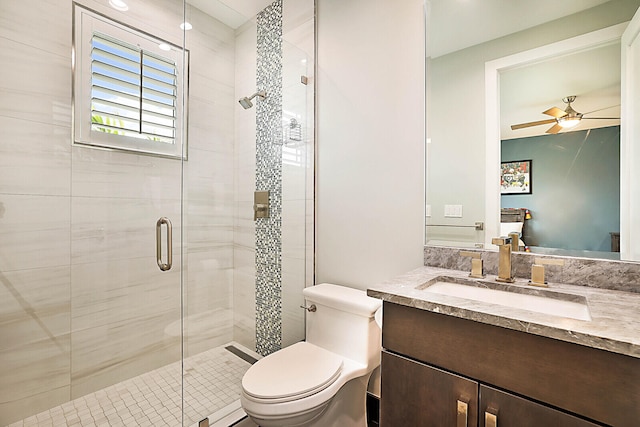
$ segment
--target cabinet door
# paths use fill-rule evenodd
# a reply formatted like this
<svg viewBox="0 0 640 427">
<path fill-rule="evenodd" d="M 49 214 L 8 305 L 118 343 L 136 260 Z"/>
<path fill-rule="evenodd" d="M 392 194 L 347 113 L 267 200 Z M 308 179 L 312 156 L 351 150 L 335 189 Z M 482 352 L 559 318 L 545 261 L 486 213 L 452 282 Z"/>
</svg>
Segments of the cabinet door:
<svg viewBox="0 0 640 427">
<path fill-rule="evenodd" d="M 445 427 L 477 427 L 478 383 L 470 380 L 426 365 L 398 355 L 383 351 L 382 356 L 380 410 L 380 426 L 385 427 L 412 426 Z"/>
<path fill-rule="evenodd" d="M 566 427 L 595 427 L 599 425 L 584 420 L 544 405 L 480 384 L 480 427 L 538 427 L 543 426 Z"/>
</svg>

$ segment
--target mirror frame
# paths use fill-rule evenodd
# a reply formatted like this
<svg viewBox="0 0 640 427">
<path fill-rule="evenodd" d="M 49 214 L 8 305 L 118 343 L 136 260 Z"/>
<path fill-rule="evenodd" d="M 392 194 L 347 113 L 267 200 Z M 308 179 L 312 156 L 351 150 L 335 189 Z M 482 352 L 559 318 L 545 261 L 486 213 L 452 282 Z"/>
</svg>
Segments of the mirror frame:
<svg viewBox="0 0 640 427">
<path fill-rule="evenodd" d="M 500 73 L 509 70 L 580 52 L 614 43 L 618 43 L 628 23 L 622 23 L 585 34 L 490 61 L 485 63 L 485 162 L 486 166 L 485 175 L 485 248 L 492 248 L 491 238 L 499 236 L 500 226 L 500 174 L 499 170 L 500 156 Z"/>
</svg>

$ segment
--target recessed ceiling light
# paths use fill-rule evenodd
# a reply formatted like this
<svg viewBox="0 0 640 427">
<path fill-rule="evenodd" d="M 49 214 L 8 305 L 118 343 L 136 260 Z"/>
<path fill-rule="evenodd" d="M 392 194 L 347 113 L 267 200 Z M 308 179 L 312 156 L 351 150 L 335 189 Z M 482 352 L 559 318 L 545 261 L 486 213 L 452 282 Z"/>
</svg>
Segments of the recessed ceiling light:
<svg viewBox="0 0 640 427">
<path fill-rule="evenodd" d="M 129 8 L 127 4 L 122 0 L 109 0 L 109 4 L 115 9 L 121 11 L 127 11 Z"/>
<path fill-rule="evenodd" d="M 192 29 L 194 27 L 188 22 L 183 22 L 180 26 L 181 29 L 187 31 Z"/>
<path fill-rule="evenodd" d="M 161 43 L 157 46 L 162 50 L 166 51 L 170 51 L 171 50 L 171 46 L 169 44 L 165 43 Z"/>
</svg>

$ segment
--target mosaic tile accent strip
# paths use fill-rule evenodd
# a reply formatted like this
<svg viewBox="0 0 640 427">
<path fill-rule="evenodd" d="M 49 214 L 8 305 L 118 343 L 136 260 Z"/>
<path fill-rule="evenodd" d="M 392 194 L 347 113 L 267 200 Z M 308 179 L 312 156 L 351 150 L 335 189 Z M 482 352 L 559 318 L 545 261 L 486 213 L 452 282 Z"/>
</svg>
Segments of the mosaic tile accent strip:
<svg viewBox="0 0 640 427">
<path fill-rule="evenodd" d="M 256 105 L 256 190 L 270 192 L 270 218 L 257 218 L 256 225 L 256 351 L 262 355 L 268 355 L 280 349 L 282 341 L 282 287 L 281 256 L 282 168 L 282 145 L 281 141 L 282 113 L 282 0 L 277 0 L 257 15 L 257 90 L 266 90 L 268 96 L 263 100 L 259 100 Z"/>
</svg>

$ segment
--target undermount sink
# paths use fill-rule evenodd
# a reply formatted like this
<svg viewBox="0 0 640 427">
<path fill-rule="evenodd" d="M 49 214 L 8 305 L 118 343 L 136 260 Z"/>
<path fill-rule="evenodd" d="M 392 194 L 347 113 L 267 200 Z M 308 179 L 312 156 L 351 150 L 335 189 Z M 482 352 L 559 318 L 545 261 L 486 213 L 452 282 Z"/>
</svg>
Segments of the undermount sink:
<svg viewBox="0 0 640 427">
<path fill-rule="evenodd" d="M 444 276 L 440 276 L 418 287 L 427 292 L 486 303 L 491 304 L 510 307 L 550 315 L 586 321 L 590 321 L 591 317 L 585 296 L 567 294 L 541 289 L 519 287 L 485 281 L 476 281 Z"/>
</svg>

